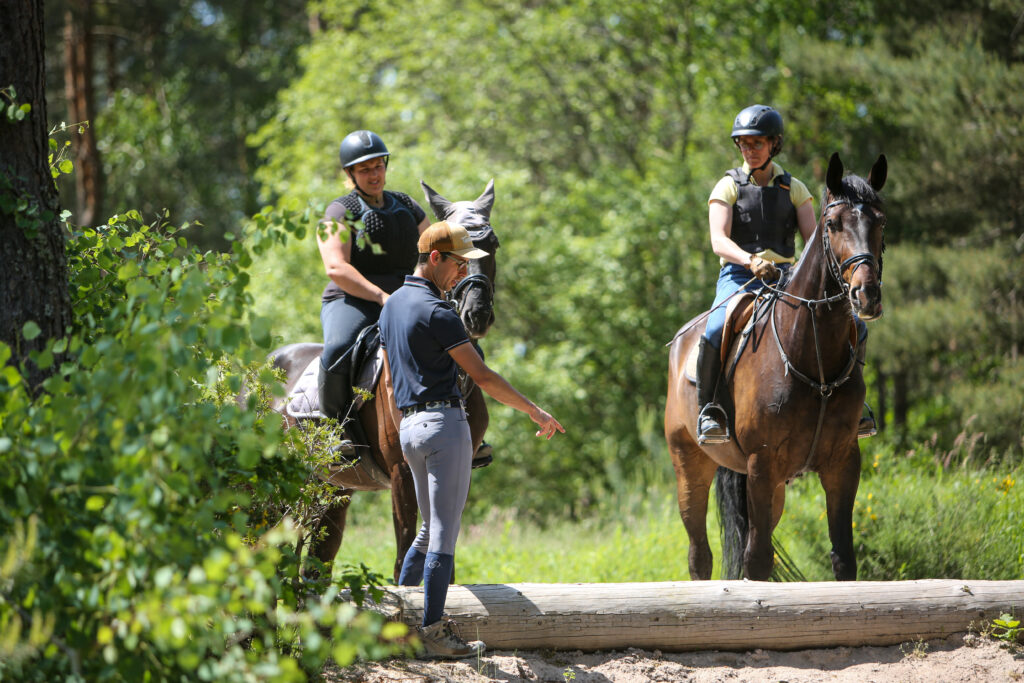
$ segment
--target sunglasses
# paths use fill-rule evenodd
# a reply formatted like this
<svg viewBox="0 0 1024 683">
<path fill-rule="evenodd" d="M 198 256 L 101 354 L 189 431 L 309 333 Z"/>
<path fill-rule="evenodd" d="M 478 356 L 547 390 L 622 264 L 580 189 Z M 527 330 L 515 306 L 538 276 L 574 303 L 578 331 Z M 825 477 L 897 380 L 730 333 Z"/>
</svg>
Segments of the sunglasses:
<svg viewBox="0 0 1024 683">
<path fill-rule="evenodd" d="M 762 140 L 758 140 L 750 142 L 743 140 L 737 140 L 737 146 L 742 150 L 752 150 L 759 151 L 763 149 L 768 143 Z"/>
<path fill-rule="evenodd" d="M 442 254 L 450 260 L 455 262 L 460 269 L 468 268 L 469 262 L 467 259 L 462 259 L 455 256 L 450 253 L 446 252 Z"/>
</svg>

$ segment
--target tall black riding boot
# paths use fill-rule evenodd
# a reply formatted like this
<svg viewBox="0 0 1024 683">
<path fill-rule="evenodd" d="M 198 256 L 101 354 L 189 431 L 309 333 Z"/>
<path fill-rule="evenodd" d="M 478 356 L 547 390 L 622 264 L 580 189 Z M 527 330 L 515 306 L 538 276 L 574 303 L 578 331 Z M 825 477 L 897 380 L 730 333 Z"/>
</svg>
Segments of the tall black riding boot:
<svg viewBox="0 0 1024 683">
<path fill-rule="evenodd" d="M 358 454 L 356 446 L 368 443 L 358 421 L 358 416 L 348 414 L 353 398 L 351 378 L 351 351 L 339 358 L 328 370 L 321 362 L 318 378 L 318 394 L 321 412 L 325 417 L 340 420 L 346 436 L 330 447 L 332 452 L 345 459 L 354 460 Z"/>
<path fill-rule="evenodd" d="M 858 426 L 858 438 L 865 438 L 877 434 L 877 427 L 875 418 L 871 408 L 866 401 Z M 856 360 L 863 367 L 865 363 L 866 353 L 866 333 L 864 338 L 858 340 L 858 345 L 856 351 Z"/>
<path fill-rule="evenodd" d="M 321 361 L 318 379 L 318 395 L 321 413 L 326 417 L 341 420 L 345 417 L 353 398 L 353 392 L 351 384 L 351 353 L 346 353 L 329 368 L 325 367 Z"/>
<path fill-rule="evenodd" d="M 721 406 L 714 401 L 715 392 L 721 369 L 721 362 L 719 352 L 707 338 L 701 336 L 698 343 L 696 387 L 698 404 L 700 408 L 698 419 L 698 443 L 724 443 L 730 439 L 727 416 Z"/>
</svg>

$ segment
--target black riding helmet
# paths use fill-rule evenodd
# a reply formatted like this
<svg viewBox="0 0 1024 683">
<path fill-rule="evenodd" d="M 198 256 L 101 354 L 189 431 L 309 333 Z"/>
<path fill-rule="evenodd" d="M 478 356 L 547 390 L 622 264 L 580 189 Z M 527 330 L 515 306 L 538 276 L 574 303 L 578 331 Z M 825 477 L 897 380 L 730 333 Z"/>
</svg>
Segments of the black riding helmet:
<svg viewBox="0 0 1024 683">
<path fill-rule="evenodd" d="M 776 110 L 769 106 L 757 104 L 748 107 L 739 112 L 734 121 L 731 137 L 738 147 L 738 136 L 760 136 L 773 137 L 775 141 L 770 152 L 770 158 L 775 156 L 781 152 L 782 146 L 784 126 L 782 117 Z"/>
<path fill-rule="evenodd" d="M 387 165 L 389 152 L 384 142 L 377 134 L 367 130 L 358 130 L 347 135 L 342 141 L 340 146 L 339 155 L 342 167 L 346 169 L 358 163 L 383 156 Z"/>
<path fill-rule="evenodd" d="M 364 161 L 382 157 L 386 168 L 389 160 L 389 152 L 381 137 L 369 130 L 358 130 L 347 135 L 342 141 L 340 146 L 339 155 L 342 166 L 352 183 L 359 192 L 365 194 L 356 181 L 352 172 L 348 169 L 354 165 Z"/>
</svg>

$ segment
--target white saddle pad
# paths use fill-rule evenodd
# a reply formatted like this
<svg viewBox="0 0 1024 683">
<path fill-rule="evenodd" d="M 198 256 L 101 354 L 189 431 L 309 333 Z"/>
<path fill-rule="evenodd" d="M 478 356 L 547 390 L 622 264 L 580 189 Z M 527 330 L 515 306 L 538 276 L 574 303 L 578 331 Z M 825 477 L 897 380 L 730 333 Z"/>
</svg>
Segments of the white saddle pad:
<svg viewBox="0 0 1024 683">
<path fill-rule="evenodd" d="M 320 370 L 320 357 L 315 357 L 307 366 L 289 395 L 285 413 L 296 419 L 320 419 L 325 417 L 320 411 L 318 392 L 318 374 Z M 378 350 L 372 361 L 364 364 L 359 375 L 356 387 L 372 393 L 374 381 L 378 376 L 383 363 L 382 351 Z M 363 398 L 357 394 L 355 398 L 355 406 L 354 411 L 358 411 L 364 402 Z"/>
</svg>

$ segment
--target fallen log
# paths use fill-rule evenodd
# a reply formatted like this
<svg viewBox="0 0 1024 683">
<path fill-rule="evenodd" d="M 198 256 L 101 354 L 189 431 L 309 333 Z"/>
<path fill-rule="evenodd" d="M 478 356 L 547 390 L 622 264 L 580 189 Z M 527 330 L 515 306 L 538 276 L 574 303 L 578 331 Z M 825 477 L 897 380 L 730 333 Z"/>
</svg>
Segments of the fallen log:
<svg viewBox="0 0 1024 683">
<path fill-rule="evenodd" d="M 732 581 L 629 583 L 607 584 L 511 584 L 450 586 L 445 611 L 457 622 L 464 639 L 482 639 L 490 649 L 542 649 L 594 651 L 632 647 L 671 652 L 703 650 L 785 650 L 846 646 L 885 645 L 938 638 L 982 628 L 1003 613 L 1024 614 L 1024 581 L 920 580 L 916 581 L 787 583 Z M 422 622 L 423 588 L 391 587 L 376 610 L 412 626 Z"/>
</svg>

